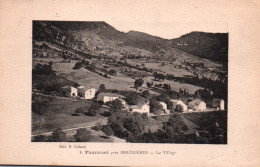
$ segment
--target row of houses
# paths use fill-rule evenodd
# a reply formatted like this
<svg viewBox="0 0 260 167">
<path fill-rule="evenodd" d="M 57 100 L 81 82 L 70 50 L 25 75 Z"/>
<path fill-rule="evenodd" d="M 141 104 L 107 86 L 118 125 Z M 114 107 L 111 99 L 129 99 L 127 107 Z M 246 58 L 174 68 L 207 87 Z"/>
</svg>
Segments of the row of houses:
<svg viewBox="0 0 260 167">
<path fill-rule="evenodd" d="M 99 93 L 97 96 L 97 101 L 101 101 L 105 103 L 118 99 L 120 100 L 126 110 L 134 112 L 145 113 L 150 114 L 150 106 L 148 101 L 140 102 L 137 103 L 139 104 L 133 105 L 126 104 L 125 97 L 119 94 L 115 93 Z M 64 96 L 72 97 L 76 97 L 78 96 L 84 99 L 92 99 L 95 97 L 97 90 L 94 88 L 85 88 L 84 86 L 80 86 L 76 88 L 71 86 L 65 86 L 67 87 L 62 87 L 62 92 Z M 200 99 L 193 99 L 189 101 L 188 101 L 186 105 L 181 99 L 171 99 L 172 104 L 172 108 L 174 109 L 179 105 L 180 105 L 183 112 L 190 111 L 203 111 L 207 110 L 207 107 L 205 102 Z M 212 101 L 212 107 L 213 107 L 220 110 L 224 110 L 224 105 L 225 103 L 223 99 L 215 98 Z M 163 113 L 161 114 L 170 114 L 170 110 L 167 108 L 171 108 L 164 102 L 159 102 L 163 109 Z"/>
</svg>

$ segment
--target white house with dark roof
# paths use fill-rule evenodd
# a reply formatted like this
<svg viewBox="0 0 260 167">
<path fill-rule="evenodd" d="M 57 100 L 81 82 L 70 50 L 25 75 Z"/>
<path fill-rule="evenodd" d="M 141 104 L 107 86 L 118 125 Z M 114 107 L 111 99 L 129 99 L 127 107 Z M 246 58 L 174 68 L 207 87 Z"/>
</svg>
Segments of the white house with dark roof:
<svg viewBox="0 0 260 167">
<path fill-rule="evenodd" d="M 160 104 L 163 108 L 164 113 L 162 114 L 169 114 L 170 112 L 167 108 L 167 104 L 164 102 L 159 102 Z"/>
<path fill-rule="evenodd" d="M 149 114 L 150 112 L 150 108 L 149 104 L 145 103 L 141 104 L 143 103 L 139 103 L 136 105 L 129 105 L 129 111 L 133 112 L 137 112 L 143 114 L 144 113 Z"/>
<path fill-rule="evenodd" d="M 187 105 L 181 100 L 177 99 L 172 99 L 170 100 L 173 104 L 173 109 L 175 109 L 177 105 L 181 105 L 183 109 L 183 111 L 187 111 L 188 109 Z"/>
<path fill-rule="evenodd" d="M 76 97 L 78 93 L 78 89 L 74 87 L 70 86 L 65 86 L 61 88 L 61 92 L 63 96 L 70 97 Z"/>
<path fill-rule="evenodd" d="M 196 111 L 203 111 L 207 109 L 206 107 L 206 103 L 203 101 L 199 99 L 195 99 L 191 101 L 188 103 L 188 108 Z"/>
<path fill-rule="evenodd" d="M 97 101 L 103 101 L 104 103 L 115 100 L 115 99 L 119 99 L 126 98 L 124 96 L 114 93 L 99 93 L 97 96 Z"/>
<path fill-rule="evenodd" d="M 78 90 L 78 96 L 80 96 L 84 98 L 85 99 L 93 99 L 94 98 L 97 91 L 95 88 L 86 88 L 81 86 Z"/>
</svg>

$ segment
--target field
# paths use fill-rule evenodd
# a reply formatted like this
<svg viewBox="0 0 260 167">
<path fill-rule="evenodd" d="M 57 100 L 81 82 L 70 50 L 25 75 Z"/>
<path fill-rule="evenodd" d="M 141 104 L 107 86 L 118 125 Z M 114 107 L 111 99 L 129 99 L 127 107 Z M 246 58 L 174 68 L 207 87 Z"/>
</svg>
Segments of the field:
<svg viewBox="0 0 260 167">
<path fill-rule="evenodd" d="M 80 85 L 84 85 L 86 87 L 93 87 L 97 89 L 99 88 L 100 84 L 105 84 L 106 88 L 109 89 L 128 90 L 134 90 L 133 86 L 134 80 L 128 77 L 122 76 L 124 75 L 114 76 L 110 76 L 110 80 L 109 78 L 105 78 L 99 75 L 84 68 L 83 68 L 76 70 L 71 69 L 74 67 L 75 63 L 54 63 L 53 66 L 53 70 L 59 75 L 63 76 L 68 79 L 70 80 L 77 81 Z"/>
<path fill-rule="evenodd" d="M 97 116 L 72 116 L 76 108 L 81 107 L 83 107 L 87 109 L 91 106 L 92 102 L 80 101 L 74 101 L 70 99 L 66 99 L 57 97 L 49 97 L 41 95 L 33 95 L 32 99 L 32 130 L 33 134 L 47 132 L 51 131 L 57 128 L 65 129 L 85 126 L 94 125 L 98 122 L 100 123 L 104 123 L 106 122 L 106 118 L 97 114 Z"/>
</svg>

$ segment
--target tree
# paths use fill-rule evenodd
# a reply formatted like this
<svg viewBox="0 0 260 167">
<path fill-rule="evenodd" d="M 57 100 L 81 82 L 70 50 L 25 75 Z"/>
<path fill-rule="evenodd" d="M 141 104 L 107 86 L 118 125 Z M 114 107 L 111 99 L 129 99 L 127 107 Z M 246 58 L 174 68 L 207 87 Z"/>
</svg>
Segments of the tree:
<svg viewBox="0 0 260 167">
<path fill-rule="evenodd" d="M 150 94 L 148 90 L 146 90 L 142 92 L 142 95 L 147 98 L 151 95 Z"/>
<path fill-rule="evenodd" d="M 104 126 L 103 128 L 103 132 L 108 136 L 114 135 L 114 133 L 113 129 L 109 126 Z"/>
<path fill-rule="evenodd" d="M 77 62 L 73 68 L 74 70 L 79 69 L 83 66 L 82 65 L 81 62 Z"/>
<path fill-rule="evenodd" d="M 75 115 L 79 116 L 79 115 L 84 113 L 85 109 L 82 107 L 78 107 L 77 109 L 76 107 L 75 113 L 74 111 Z"/>
<path fill-rule="evenodd" d="M 67 140 L 66 137 L 66 133 L 64 132 L 59 128 L 57 129 L 55 129 L 52 134 L 52 139 L 51 137 L 52 142 L 65 142 Z"/>
<path fill-rule="evenodd" d="M 38 75 L 45 75 L 49 76 L 51 75 L 55 75 L 55 72 L 53 70 L 51 65 L 43 64 L 44 65 L 40 64 L 37 64 L 33 70 L 32 69 L 33 75 L 37 74 Z"/>
<path fill-rule="evenodd" d="M 160 110 L 164 109 L 163 108 L 161 104 L 155 99 L 151 99 L 150 102 L 150 111 L 155 114 L 159 115 L 160 114 Z"/>
<path fill-rule="evenodd" d="M 87 114 L 90 116 L 96 116 L 97 113 L 96 110 L 95 110 L 92 108 L 90 108 Z"/>
<path fill-rule="evenodd" d="M 167 130 L 168 129 L 170 128 L 171 129 L 175 132 L 173 133 L 182 133 L 184 131 L 188 130 L 188 128 L 184 121 L 183 120 L 181 115 L 179 114 L 175 114 L 171 115 L 168 121 L 169 122 L 164 123 L 163 129 Z"/>
<path fill-rule="evenodd" d="M 78 129 L 76 134 L 74 136 L 75 141 L 78 142 L 86 142 L 90 140 L 90 138 L 91 132 L 85 128 L 81 128 L 79 129 Z"/>
<path fill-rule="evenodd" d="M 175 109 L 176 112 L 183 112 L 183 106 L 182 106 L 179 104 L 178 104 Z"/>
<path fill-rule="evenodd" d="M 90 116 L 95 116 L 97 113 L 97 109 L 98 111 L 101 107 L 101 105 L 99 103 L 95 102 L 94 102 L 89 109 L 87 113 L 84 113 Z"/>
<path fill-rule="evenodd" d="M 114 75 L 115 76 L 116 75 L 116 71 L 113 69 L 108 72 L 110 75 Z"/>
<path fill-rule="evenodd" d="M 138 88 L 142 86 L 144 82 L 143 79 L 136 79 L 134 83 L 134 86 L 136 90 L 136 92 Z"/>
<path fill-rule="evenodd" d="M 149 90 L 151 86 L 152 86 L 150 82 L 146 82 L 146 84 L 148 88 Z"/>
<path fill-rule="evenodd" d="M 100 92 L 104 92 L 105 88 L 105 85 L 103 84 L 102 83 L 99 87 Z"/>
<path fill-rule="evenodd" d="M 134 92 L 131 92 L 126 98 L 126 102 L 131 105 L 136 105 L 138 102 L 138 94 Z"/>
<path fill-rule="evenodd" d="M 110 109 L 109 110 L 111 113 L 120 112 L 122 111 L 124 107 L 122 103 L 119 99 L 116 99 L 112 101 L 106 103 L 109 107 L 110 105 Z"/>
</svg>

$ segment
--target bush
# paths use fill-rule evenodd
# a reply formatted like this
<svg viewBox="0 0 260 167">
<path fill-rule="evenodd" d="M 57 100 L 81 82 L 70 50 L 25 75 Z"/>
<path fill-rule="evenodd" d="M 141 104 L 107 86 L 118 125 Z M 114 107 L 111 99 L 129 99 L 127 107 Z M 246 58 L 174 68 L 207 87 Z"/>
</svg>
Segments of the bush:
<svg viewBox="0 0 260 167">
<path fill-rule="evenodd" d="M 96 116 L 97 113 L 96 110 L 95 110 L 92 108 L 90 108 L 88 112 L 86 114 L 90 116 Z"/>
<path fill-rule="evenodd" d="M 114 135 L 114 133 L 113 129 L 109 126 L 104 126 L 103 128 L 103 132 L 108 136 Z"/>
<path fill-rule="evenodd" d="M 109 71 L 108 74 L 116 76 L 114 75 L 116 75 L 116 71 L 113 69 Z"/>
<path fill-rule="evenodd" d="M 82 65 L 81 62 L 77 62 L 73 68 L 74 70 L 79 69 L 83 66 Z"/>
<path fill-rule="evenodd" d="M 136 90 L 143 85 L 144 82 L 143 79 L 136 79 L 134 83 L 134 86 Z"/>
<path fill-rule="evenodd" d="M 66 142 L 67 138 L 66 137 L 66 133 L 62 131 L 62 130 L 58 128 L 59 129 L 55 129 L 52 134 L 52 136 L 48 139 L 52 141 L 50 142 Z"/>
<path fill-rule="evenodd" d="M 43 64 L 37 64 L 33 70 L 34 71 L 32 71 L 34 76 L 34 74 L 41 75 L 45 75 L 49 76 L 50 75 L 55 75 L 55 73 L 52 69 L 52 66 L 50 65 L 45 65 L 47 64 L 41 65 Z"/>
<path fill-rule="evenodd" d="M 103 84 L 102 83 L 99 87 L 99 91 L 102 92 L 104 92 L 105 88 L 105 85 Z"/>
<path fill-rule="evenodd" d="M 131 105 L 136 105 L 138 102 L 138 94 L 134 92 L 131 92 L 126 98 L 126 102 Z"/>
<path fill-rule="evenodd" d="M 78 129 L 76 134 L 74 136 L 75 141 L 78 142 L 86 142 L 90 140 L 90 138 L 91 132 L 88 130 L 84 128 L 80 128 L 82 129 Z"/>
<path fill-rule="evenodd" d="M 160 115 L 161 111 L 163 108 L 161 104 L 155 99 L 151 99 L 150 102 L 150 109 L 151 113 L 154 113 L 156 115 Z"/>
<path fill-rule="evenodd" d="M 78 107 L 80 108 L 76 108 L 75 113 L 75 115 L 79 115 L 84 113 L 85 109 L 82 107 Z"/>
<path fill-rule="evenodd" d="M 175 109 L 176 112 L 183 112 L 183 107 L 182 106 L 178 104 Z"/>
<path fill-rule="evenodd" d="M 150 94 L 148 90 L 146 90 L 142 92 L 142 95 L 147 98 L 150 97 Z"/>
</svg>

